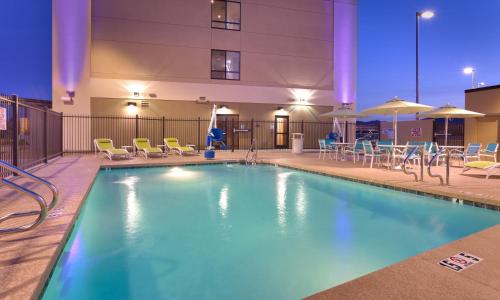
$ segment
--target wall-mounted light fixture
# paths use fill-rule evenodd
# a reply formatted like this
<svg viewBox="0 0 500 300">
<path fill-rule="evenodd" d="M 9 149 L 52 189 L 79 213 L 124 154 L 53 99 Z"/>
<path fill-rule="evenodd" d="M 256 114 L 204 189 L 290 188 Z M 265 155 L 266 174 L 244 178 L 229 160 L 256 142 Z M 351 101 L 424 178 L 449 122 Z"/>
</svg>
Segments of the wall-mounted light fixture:
<svg viewBox="0 0 500 300">
<path fill-rule="evenodd" d="M 133 92 L 133 96 L 135 97 L 139 97 L 140 96 L 140 92 Z"/>
<path fill-rule="evenodd" d="M 311 99 L 312 99 L 315 92 L 314 90 L 302 89 L 292 89 L 292 93 L 295 104 L 300 105 L 308 105 Z"/>
<path fill-rule="evenodd" d="M 231 111 L 227 105 L 221 105 L 220 108 L 217 109 L 217 114 L 222 114 L 220 115 L 226 114 L 230 114 L 231 112 Z"/>
<path fill-rule="evenodd" d="M 134 102 L 127 102 L 127 106 L 126 109 L 128 114 L 132 115 L 136 115 L 138 112 L 138 108 L 136 103 Z"/>
<path fill-rule="evenodd" d="M 276 110 L 276 113 L 274 114 L 279 115 L 287 115 L 288 112 L 283 108 L 285 107 L 279 106 L 278 106 Z"/>
<path fill-rule="evenodd" d="M 61 100 L 66 104 L 71 104 L 73 103 L 73 99 L 75 96 L 75 91 L 66 91 L 66 96 L 61 97 Z"/>
</svg>

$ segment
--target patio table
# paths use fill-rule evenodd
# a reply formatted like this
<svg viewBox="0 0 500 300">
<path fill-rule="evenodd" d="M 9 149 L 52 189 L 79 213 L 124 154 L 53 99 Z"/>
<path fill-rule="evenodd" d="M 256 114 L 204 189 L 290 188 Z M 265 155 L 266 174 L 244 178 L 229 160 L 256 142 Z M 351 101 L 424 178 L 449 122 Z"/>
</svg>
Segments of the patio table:
<svg viewBox="0 0 500 300">
<path fill-rule="evenodd" d="M 396 156 L 396 149 L 403 149 L 407 147 L 407 145 L 378 145 L 377 147 L 379 150 L 385 148 L 391 148 L 392 150 L 389 156 L 390 163 L 386 166 L 390 169 L 400 169 L 400 166 L 396 166 L 395 164 Z"/>
<path fill-rule="evenodd" d="M 329 144 L 326 146 L 331 145 L 336 146 L 340 149 L 341 155 L 341 161 L 345 161 L 346 160 L 345 155 L 345 151 L 348 146 L 350 146 L 354 145 L 354 143 L 344 142 L 334 142 Z"/>
</svg>

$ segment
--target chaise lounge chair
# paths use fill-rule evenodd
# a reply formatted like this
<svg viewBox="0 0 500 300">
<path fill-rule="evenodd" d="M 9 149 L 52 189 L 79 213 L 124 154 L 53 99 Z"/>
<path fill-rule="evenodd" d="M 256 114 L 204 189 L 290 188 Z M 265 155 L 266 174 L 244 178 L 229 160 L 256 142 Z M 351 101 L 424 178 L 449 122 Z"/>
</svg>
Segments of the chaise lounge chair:
<svg viewBox="0 0 500 300">
<path fill-rule="evenodd" d="M 493 172 L 497 167 L 500 167 L 500 163 L 489 161 L 475 161 L 471 162 L 465 163 L 462 173 L 473 169 L 478 170 L 485 171 L 486 173 L 486 179 L 488 179 Z"/>
<path fill-rule="evenodd" d="M 187 146 L 181 146 L 177 138 L 164 138 L 164 142 L 165 146 L 168 150 L 176 153 L 182 156 L 183 155 L 195 155 L 197 154 L 194 148 Z"/>
<path fill-rule="evenodd" d="M 160 148 L 156 147 L 151 147 L 149 140 L 150 139 L 144 138 L 134 138 L 133 141 L 134 146 L 137 150 L 138 153 L 143 155 L 146 159 L 150 157 L 162 157 L 167 154 L 163 152 Z"/>
<path fill-rule="evenodd" d="M 95 152 L 103 153 L 108 159 L 112 160 L 115 158 L 123 158 L 130 159 L 131 157 L 130 153 L 127 150 L 123 149 L 116 149 L 113 145 L 113 143 L 111 139 L 103 138 L 96 138 L 98 139 L 94 139 L 94 144 Z"/>
</svg>

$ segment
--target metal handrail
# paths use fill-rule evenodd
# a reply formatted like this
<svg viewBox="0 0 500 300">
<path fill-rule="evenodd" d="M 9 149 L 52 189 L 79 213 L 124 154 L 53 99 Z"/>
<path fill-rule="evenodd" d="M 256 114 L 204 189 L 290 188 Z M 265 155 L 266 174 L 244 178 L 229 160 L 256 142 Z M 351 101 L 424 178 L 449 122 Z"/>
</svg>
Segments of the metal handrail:
<svg viewBox="0 0 500 300">
<path fill-rule="evenodd" d="M 48 205 L 44 198 L 40 195 L 7 179 L 3 178 L 0 180 L 3 184 L 34 199 L 40 207 L 40 211 L 31 211 L 11 213 L 4 216 L 0 217 L 0 223 L 4 222 L 11 219 L 29 216 L 38 215 L 38 218 L 33 222 L 29 224 L 17 227 L 4 229 L 0 229 L 0 234 L 7 233 L 14 233 L 26 231 L 34 228 L 42 223 L 45 219 L 49 211 L 56 206 L 59 196 L 59 192 L 55 186 L 49 182 L 43 179 L 26 172 L 14 166 L 3 161 L 0 161 L 0 167 L 3 167 L 22 177 L 28 178 L 46 186 L 52 191 L 52 198 L 50 204 Z"/>
<path fill-rule="evenodd" d="M 417 181 L 418 183 L 418 174 L 415 172 L 408 172 L 406 168 L 406 164 L 409 158 L 415 153 L 418 148 L 419 150 L 419 146 L 415 146 L 410 152 L 404 160 L 403 163 L 402 171 L 403 169 L 404 174 L 409 175 L 414 175 L 416 183 Z"/>
<path fill-rule="evenodd" d="M 444 180 L 442 176 L 438 174 L 432 174 L 431 170 L 432 164 L 435 160 L 437 158 L 444 152 L 446 151 L 442 149 L 440 151 L 436 152 L 437 153 L 433 155 L 428 164 L 427 169 L 428 176 L 434 178 L 439 178 L 440 182 L 440 185 L 444 185 Z"/>
<path fill-rule="evenodd" d="M 249 164 L 255 165 L 256 164 L 257 156 L 258 151 L 256 145 L 256 140 L 255 137 L 252 141 L 252 142 L 248 151 L 247 152 L 245 160 L 247 166 Z M 252 152 L 253 152 L 253 154 L 250 159 L 249 157 Z"/>
</svg>

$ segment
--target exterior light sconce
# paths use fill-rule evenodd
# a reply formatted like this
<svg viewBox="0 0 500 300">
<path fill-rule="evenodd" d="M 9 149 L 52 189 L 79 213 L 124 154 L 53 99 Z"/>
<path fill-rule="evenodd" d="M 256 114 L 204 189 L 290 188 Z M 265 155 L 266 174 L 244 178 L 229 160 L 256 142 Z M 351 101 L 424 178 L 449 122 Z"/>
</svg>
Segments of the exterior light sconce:
<svg viewBox="0 0 500 300">
<path fill-rule="evenodd" d="M 65 104 L 73 104 L 73 102 L 75 95 L 75 91 L 68 91 L 70 90 L 66 91 L 66 96 L 61 97 L 61 99 L 64 103 Z"/>
<path fill-rule="evenodd" d="M 139 97 L 140 95 L 140 93 L 138 92 L 133 92 L 133 96 L 135 97 Z"/>
<path fill-rule="evenodd" d="M 127 102 L 127 106 L 126 109 L 128 114 L 132 115 L 136 115 L 138 112 L 138 108 L 136 103 L 134 102 Z"/>
<path fill-rule="evenodd" d="M 227 105 L 223 105 L 222 104 L 221 109 L 228 109 L 228 106 Z"/>
<path fill-rule="evenodd" d="M 276 115 L 280 116 L 285 115 L 287 115 L 287 111 L 283 108 L 285 107 L 279 106 L 278 106 L 276 111 Z"/>
</svg>

